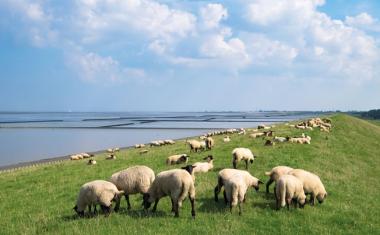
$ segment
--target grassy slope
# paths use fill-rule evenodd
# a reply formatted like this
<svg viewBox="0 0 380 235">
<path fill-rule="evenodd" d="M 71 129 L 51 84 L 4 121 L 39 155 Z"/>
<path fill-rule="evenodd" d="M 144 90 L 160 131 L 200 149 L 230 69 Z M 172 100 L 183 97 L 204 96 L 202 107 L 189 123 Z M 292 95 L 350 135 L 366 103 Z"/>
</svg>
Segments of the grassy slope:
<svg viewBox="0 0 380 235">
<path fill-rule="evenodd" d="M 378 179 L 380 175 L 379 171 L 380 127 L 350 116 L 339 115 L 332 118 L 334 126 L 333 132 L 329 134 L 316 131 L 309 132 L 312 138 L 312 145 L 279 144 L 274 147 L 264 147 L 262 139 L 251 140 L 246 136 L 233 135 L 231 143 L 222 144 L 222 136 L 216 137 L 216 147 L 211 152 L 216 157 L 214 171 L 198 176 L 196 184 L 197 196 L 196 204 L 197 216 L 195 220 L 191 220 L 189 200 L 185 200 L 178 219 L 173 218 L 170 212 L 170 201 L 167 197 L 160 201 L 156 214 L 142 217 L 141 204 L 141 196 L 131 195 L 132 211 L 125 210 L 126 202 L 122 200 L 122 211 L 107 218 L 100 216 L 88 219 L 77 219 L 72 209 L 80 186 L 85 182 L 96 179 L 107 179 L 114 172 L 135 164 L 143 164 L 152 168 L 157 173 L 168 168 L 164 163 L 167 156 L 174 153 L 188 152 L 188 148 L 182 141 L 172 146 L 152 148 L 148 154 L 140 156 L 138 150 L 132 149 L 120 153 L 116 161 L 105 161 L 103 156 L 97 156 L 98 165 L 88 167 L 83 161 L 67 162 L 51 165 L 35 167 L 13 172 L 0 174 L 0 218 L 0 234 L 38 234 L 42 233 L 67 234 L 100 234 L 109 233 L 114 234 L 143 232 L 147 234 L 172 234 L 201 232 L 211 234 L 227 233 L 267 233 L 358 234 L 380 233 L 379 220 L 380 216 Z M 303 168 L 319 174 L 327 189 L 329 196 L 324 204 L 313 207 L 308 206 L 304 209 L 283 210 L 279 211 L 274 210 L 273 194 L 265 195 L 263 186 L 258 193 L 249 190 L 247 201 L 243 206 L 243 216 L 238 216 L 236 209 L 232 215 L 222 202 L 217 203 L 213 202 L 213 189 L 216 183 L 216 175 L 220 169 L 231 166 L 231 150 L 238 146 L 251 147 L 259 156 L 249 170 L 255 176 L 266 181 L 264 172 L 277 165 L 287 165 L 297 168 Z M 302 132 L 284 126 L 277 126 L 277 133 L 284 135 L 288 134 L 297 135 Z M 191 155 L 191 162 L 198 161 L 209 152 Z"/>
</svg>

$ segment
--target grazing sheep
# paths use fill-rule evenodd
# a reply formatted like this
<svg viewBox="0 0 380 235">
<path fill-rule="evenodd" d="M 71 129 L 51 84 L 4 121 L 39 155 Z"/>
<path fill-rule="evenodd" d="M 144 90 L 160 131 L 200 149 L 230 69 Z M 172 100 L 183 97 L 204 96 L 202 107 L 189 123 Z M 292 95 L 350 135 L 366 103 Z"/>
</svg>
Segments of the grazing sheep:
<svg viewBox="0 0 380 235">
<path fill-rule="evenodd" d="M 107 160 L 116 160 L 116 155 L 112 154 L 111 154 L 107 156 L 106 159 Z"/>
<path fill-rule="evenodd" d="M 265 135 L 265 133 L 263 132 L 256 132 L 258 133 L 253 133 L 249 135 L 249 137 L 254 138 L 260 137 Z"/>
<path fill-rule="evenodd" d="M 143 201 L 144 209 L 146 210 L 150 207 L 152 202 L 156 202 L 153 207 L 152 212 L 155 212 L 159 201 L 163 197 L 168 196 L 171 198 L 172 206 L 172 210 L 175 214 L 175 217 L 179 217 L 179 209 L 182 205 L 182 201 L 188 196 L 190 200 L 192 209 L 191 212 L 193 218 L 195 218 L 195 191 L 194 182 L 192 176 L 192 169 L 191 165 L 187 167 L 190 172 L 182 169 L 176 169 L 160 172 L 156 177 L 149 189 L 148 192 L 143 195 Z"/>
<path fill-rule="evenodd" d="M 264 131 L 264 135 L 268 137 L 272 137 L 273 135 L 273 131 Z"/>
<path fill-rule="evenodd" d="M 95 156 L 93 154 L 89 154 L 84 152 L 85 153 L 80 153 L 80 156 L 81 154 L 83 158 L 89 158 Z"/>
<path fill-rule="evenodd" d="M 191 165 L 194 167 L 193 172 L 194 173 L 205 173 L 212 169 L 213 169 L 213 156 L 211 155 L 206 156 L 208 157 L 203 158 L 203 160 L 207 160 L 207 162 L 197 162 Z"/>
<path fill-rule="evenodd" d="M 152 141 L 149 143 L 150 147 L 157 146 L 161 146 L 161 143 L 158 141 Z"/>
<path fill-rule="evenodd" d="M 111 175 L 110 182 L 114 183 L 118 189 L 124 191 L 124 195 L 127 201 L 128 209 L 131 209 L 131 207 L 129 199 L 129 195 L 134 194 L 138 194 L 138 193 L 142 194 L 147 193 L 150 186 L 155 179 L 155 175 L 153 170 L 146 166 L 133 166 L 123 170 L 115 173 Z M 118 210 L 120 207 L 120 200 L 115 206 L 115 210 Z"/>
<path fill-rule="evenodd" d="M 293 143 L 306 144 L 310 144 L 310 141 L 311 137 L 310 139 L 305 137 L 287 137 L 287 141 Z"/>
<path fill-rule="evenodd" d="M 313 128 L 314 127 L 309 126 L 304 127 L 308 130 L 311 130 L 312 132 Z"/>
<path fill-rule="evenodd" d="M 292 175 L 282 175 L 278 180 L 276 183 L 276 195 L 277 209 L 280 209 L 280 207 L 284 207 L 286 204 L 289 210 L 289 207 L 292 202 L 292 199 L 296 199 L 300 207 L 304 206 L 306 202 L 306 197 L 302 186 L 302 182 L 296 177 Z"/>
<path fill-rule="evenodd" d="M 141 156 L 141 154 L 145 154 L 149 152 L 149 150 L 145 149 L 143 151 L 142 149 L 139 153 Z"/>
<path fill-rule="evenodd" d="M 274 146 L 275 144 L 276 143 L 271 140 L 265 140 L 267 141 L 263 144 L 266 146 Z"/>
<path fill-rule="evenodd" d="M 269 193 L 269 188 L 272 183 L 277 181 L 282 175 L 289 174 L 287 173 L 294 169 L 293 168 L 286 166 L 279 166 L 272 168 L 271 171 L 267 172 L 265 172 L 265 176 L 266 175 L 270 177 L 267 183 L 266 184 L 266 193 Z"/>
<path fill-rule="evenodd" d="M 322 125 L 320 126 L 320 130 L 321 132 L 325 132 L 329 133 L 330 132 L 329 128 L 326 127 Z"/>
<path fill-rule="evenodd" d="M 168 157 L 166 161 L 166 164 L 169 165 L 185 163 L 189 162 L 188 161 L 189 156 L 186 154 L 176 154 L 178 155 L 173 155 Z"/>
<path fill-rule="evenodd" d="M 107 217 L 110 214 L 111 210 L 112 201 L 116 201 L 117 204 L 120 200 L 120 196 L 125 192 L 118 190 L 116 186 L 112 183 L 107 181 L 101 180 L 96 180 L 87 183 L 81 186 L 75 207 L 73 208 L 81 218 L 82 216 L 83 218 L 85 209 L 88 205 L 89 213 L 91 213 L 91 205 L 95 206 L 94 211 L 95 213 L 96 209 L 96 204 L 100 204 L 102 210 Z"/>
<path fill-rule="evenodd" d="M 246 148 L 235 148 L 232 152 L 233 164 L 233 166 L 236 170 L 237 166 L 237 163 L 240 161 L 245 161 L 246 165 L 246 169 L 248 169 L 248 160 L 252 165 L 254 158 L 254 156 L 250 149 Z"/>
<path fill-rule="evenodd" d="M 201 140 L 205 140 L 207 137 L 204 135 L 203 135 L 199 137 Z"/>
<path fill-rule="evenodd" d="M 135 148 L 144 148 L 145 146 L 145 144 L 137 144 L 136 143 Z"/>
<path fill-rule="evenodd" d="M 206 145 L 206 149 L 209 150 L 211 150 L 214 145 L 214 141 L 213 138 L 209 137 L 207 137 L 205 141 Z"/>
<path fill-rule="evenodd" d="M 295 169 L 287 173 L 290 175 L 292 175 L 298 178 L 302 183 L 303 184 L 303 188 L 306 194 L 310 194 L 310 201 L 311 205 L 314 205 L 316 197 L 320 204 L 321 203 L 322 203 L 327 196 L 327 193 L 323 184 L 318 176 L 310 172 L 300 169 Z"/>
<path fill-rule="evenodd" d="M 248 173 L 249 174 L 245 174 L 242 176 L 241 174 L 237 173 L 232 175 L 227 179 L 223 180 L 223 183 L 225 192 L 224 194 L 226 197 L 227 202 L 230 204 L 230 211 L 232 214 L 232 208 L 237 205 L 238 205 L 239 209 L 239 214 L 240 216 L 242 212 L 241 209 L 241 203 L 246 201 L 246 193 L 248 188 L 251 187 L 255 188 L 257 191 L 259 188 L 259 184 L 262 183 L 262 182 Z"/>
<path fill-rule="evenodd" d="M 203 142 L 205 147 L 205 142 L 203 141 L 199 142 L 201 141 L 193 140 L 188 140 L 187 143 L 188 143 L 190 147 L 190 151 L 197 152 L 202 150 L 203 148 L 204 150 L 203 144 Z"/>
<path fill-rule="evenodd" d="M 93 165 L 97 164 L 96 160 L 92 159 L 90 159 L 87 164 L 89 165 Z"/>
<path fill-rule="evenodd" d="M 279 137 L 275 136 L 273 140 L 275 142 L 280 142 L 278 143 L 286 142 L 287 141 L 286 137 Z"/>
<path fill-rule="evenodd" d="M 70 160 L 78 160 L 83 159 L 83 156 L 79 154 L 75 154 L 70 156 Z"/>
<path fill-rule="evenodd" d="M 175 144 L 175 141 L 170 139 L 168 140 L 164 140 L 165 145 L 166 144 L 171 144 L 169 145 Z"/>
<path fill-rule="evenodd" d="M 217 203 L 218 201 L 218 195 L 224 185 L 224 182 L 231 178 L 233 176 L 238 176 L 241 178 L 246 179 L 246 183 L 252 176 L 248 171 L 233 169 L 224 169 L 218 172 L 218 181 L 217 185 L 214 190 L 214 198 Z M 257 185 L 253 186 L 256 190 L 257 192 L 259 189 L 259 184 L 263 184 L 262 183 L 259 179 Z M 224 200 L 226 204 L 228 203 L 227 196 L 226 198 L 226 193 L 224 190 Z"/>
<path fill-rule="evenodd" d="M 110 148 L 108 149 L 107 150 L 108 153 L 113 153 L 115 151 L 111 148 Z"/>
<path fill-rule="evenodd" d="M 224 137 L 223 141 L 226 143 L 231 141 L 229 136 L 225 136 L 227 137 Z"/>
</svg>

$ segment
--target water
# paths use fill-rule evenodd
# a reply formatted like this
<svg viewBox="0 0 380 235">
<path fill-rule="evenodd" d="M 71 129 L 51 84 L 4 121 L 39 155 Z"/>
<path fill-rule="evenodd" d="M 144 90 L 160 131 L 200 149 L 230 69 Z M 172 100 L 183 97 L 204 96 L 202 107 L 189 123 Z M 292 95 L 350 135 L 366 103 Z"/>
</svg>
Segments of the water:
<svg viewBox="0 0 380 235">
<path fill-rule="evenodd" d="M 134 113 L 130 112 L 96 113 L 77 113 L 73 112 L 59 113 L 20 113 L 0 112 L 0 166 L 67 155 L 80 152 L 90 152 L 97 151 L 112 147 L 123 147 L 141 143 L 147 143 L 153 140 L 164 139 L 175 139 L 199 135 L 216 129 L 249 127 L 253 127 L 262 123 L 266 124 L 278 122 L 282 122 L 309 117 L 318 114 L 309 112 L 190 112 L 172 113 L 146 112 Z"/>
</svg>

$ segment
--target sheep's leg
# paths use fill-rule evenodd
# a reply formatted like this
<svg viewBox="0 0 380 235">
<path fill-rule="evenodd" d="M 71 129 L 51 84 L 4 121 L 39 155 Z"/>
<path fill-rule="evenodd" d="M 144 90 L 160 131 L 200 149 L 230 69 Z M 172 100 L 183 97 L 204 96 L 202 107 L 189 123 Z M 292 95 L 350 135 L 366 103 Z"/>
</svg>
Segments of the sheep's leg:
<svg viewBox="0 0 380 235">
<path fill-rule="evenodd" d="M 288 198 L 286 199 L 287 209 L 290 210 L 290 206 L 292 202 L 292 198 Z"/>
<path fill-rule="evenodd" d="M 245 160 L 246 170 L 248 170 L 248 160 Z"/>
<path fill-rule="evenodd" d="M 270 186 L 273 182 L 272 178 L 270 178 L 266 184 L 266 193 L 269 193 L 269 188 Z"/>
<path fill-rule="evenodd" d="M 225 205 L 226 204 L 227 206 L 228 202 L 226 192 L 224 189 L 223 193 Z"/>
<path fill-rule="evenodd" d="M 315 201 L 316 197 L 313 193 L 311 193 L 310 198 L 310 203 L 313 207 L 315 205 Z"/>
<path fill-rule="evenodd" d="M 175 217 L 179 217 L 179 208 L 178 201 L 174 201 L 174 209 Z"/>
<path fill-rule="evenodd" d="M 279 210 L 281 206 L 281 204 L 280 199 L 276 197 L 276 209 Z"/>
<path fill-rule="evenodd" d="M 277 197 L 276 188 L 276 184 L 274 187 L 274 195 L 276 199 Z"/>
<path fill-rule="evenodd" d="M 220 193 L 221 189 L 219 186 L 219 184 L 215 187 L 214 192 L 214 198 L 215 202 L 218 202 L 218 194 Z"/>
<path fill-rule="evenodd" d="M 195 209 L 195 199 L 193 197 L 189 196 L 189 197 L 191 204 L 191 213 L 194 220 L 195 218 L 195 214 L 196 216 Z"/>
<path fill-rule="evenodd" d="M 97 214 L 97 208 L 95 204 L 94 207 L 94 214 Z"/>
<path fill-rule="evenodd" d="M 172 206 L 171 212 L 175 212 L 174 206 L 174 202 L 172 198 L 171 200 Z"/>
<path fill-rule="evenodd" d="M 114 209 L 115 212 L 118 212 L 120 208 L 120 198 L 118 198 L 115 200 L 116 202 Z"/>
<path fill-rule="evenodd" d="M 240 200 L 238 204 L 239 210 L 239 215 L 243 214 L 242 213 L 241 204 Z"/>
<path fill-rule="evenodd" d="M 130 210 L 131 208 L 129 197 L 129 195 L 127 194 L 125 194 L 125 198 L 127 202 L 127 209 Z"/>
<path fill-rule="evenodd" d="M 236 169 L 237 169 L 237 161 L 235 159 L 233 162 L 233 168 Z"/>
<path fill-rule="evenodd" d="M 157 199 L 156 198 L 155 203 L 153 207 L 152 212 L 155 212 L 157 208 L 157 205 L 159 201 L 159 199 Z"/>
<path fill-rule="evenodd" d="M 102 205 L 101 204 L 101 208 L 103 212 L 105 215 L 105 217 L 108 217 L 110 215 L 110 211 L 111 213 L 110 207 L 109 207 Z"/>
<path fill-rule="evenodd" d="M 92 211 L 92 209 L 91 205 L 92 204 L 88 205 L 89 214 L 91 215 Z"/>
</svg>

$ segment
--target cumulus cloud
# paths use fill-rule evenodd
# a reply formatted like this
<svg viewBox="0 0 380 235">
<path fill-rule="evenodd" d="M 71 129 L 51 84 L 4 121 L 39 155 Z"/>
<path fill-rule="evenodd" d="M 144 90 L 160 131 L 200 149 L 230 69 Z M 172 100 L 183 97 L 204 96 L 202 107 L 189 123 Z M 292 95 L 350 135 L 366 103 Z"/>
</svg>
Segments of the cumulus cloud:
<svg viewBox="0 0 380 235">
<path fill-rule="evenodd" d="M 378 19 L 372 17 L 372 16 L 365 12 L 363 12 L 354 17 L 350 16 L 346 16 L 345 21 L 345 23 L 349 26 L 354 27 L 368 31 L 371 31 L 380 32 L 380 23 Z"/>
<path fill-rule="evenodd" d="M 216 28 L 218 27 L 221 20 L 227 19 L 228 15 L 227 9 L 222 6 L 224 5 L 214 3 L 210 3 L 200 9 L 200 15 L 205 28 Z"/>
</svg>

